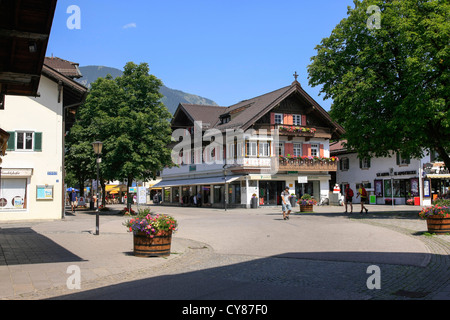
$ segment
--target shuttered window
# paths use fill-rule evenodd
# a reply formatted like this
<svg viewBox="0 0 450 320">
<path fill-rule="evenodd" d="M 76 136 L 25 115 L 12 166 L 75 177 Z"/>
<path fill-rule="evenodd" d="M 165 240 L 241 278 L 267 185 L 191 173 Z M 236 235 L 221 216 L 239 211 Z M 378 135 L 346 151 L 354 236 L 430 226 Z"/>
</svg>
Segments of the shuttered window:
<svg viewBox="0 0 450 320">
<path fill-rule="evenodd" d="M 16 132 L 8 132 L 10 135 L 8 142 L 7 151 L 33 151 L 42 152 L 42 132 L 22 131 L 18 131 Z"/>
</svg>

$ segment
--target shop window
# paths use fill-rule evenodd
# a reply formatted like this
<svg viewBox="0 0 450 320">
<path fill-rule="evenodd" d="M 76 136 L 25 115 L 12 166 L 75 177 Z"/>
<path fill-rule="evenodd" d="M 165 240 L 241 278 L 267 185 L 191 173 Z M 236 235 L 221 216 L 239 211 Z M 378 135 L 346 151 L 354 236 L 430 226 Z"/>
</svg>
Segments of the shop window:
<svg viewBox="0 0 450 320">
<path fill-rule="evenodd" d="M 2 179 L 0 187 L 0 210 L 23 209 L 27 207 L 26 199 L 27 199 L 26 195 L 27 179 L 25 178 L 17 178 L 11 179 Z"/>
</svg>

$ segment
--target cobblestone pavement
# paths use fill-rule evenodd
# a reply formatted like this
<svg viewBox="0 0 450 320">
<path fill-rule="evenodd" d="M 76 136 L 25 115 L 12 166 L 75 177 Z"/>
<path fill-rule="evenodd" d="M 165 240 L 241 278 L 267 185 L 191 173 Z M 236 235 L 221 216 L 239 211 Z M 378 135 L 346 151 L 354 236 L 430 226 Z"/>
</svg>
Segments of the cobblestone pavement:
<svg viewBox="0 0 450 320">
<path fill-rule="evenodd" d="M 102 239 L 93 241 L 92 230 L 86 227 L 89 216 L 70 218 L 65 222 L 8 225 L 20 233 L 20 229 L 29 227 L 37 232 L 33 236 L 53 252 L 49 257 L 63 257 L 54 261 L 43 259 L 40 254 L 28 256 L 29 264 L 8 265 L 5 258 L 2 267 L 1 258 L 7 256 L 4 249 L 0 255 L 0 279 L 14 281 L 14 268 L 23 269 L 34 280 L 33 287 L 0 295 L 1 299 L 196 299 L 344 299 L 407 300 L 450 299 L 450 235 L 428 235 L 423 221 L 419 220 L 414 212 L 403 211 L 399 207 L 396 212 L 371 210 L 368 215 L 343 216 L 340 208 L 318 207 L 315 213 L 293 215 L 288 223 L 293 227 L 302 226 L 309 221 L 317 220 L 326 215 L 327 222 L 351 223 L 348 228 L 360 228 L 365 225 L 372 230 L 383 232 L 389 231 L 425 245 L 428 253 L 424 264 L 376 263 L 381 273 L 381 288 L 369 290 L 367 284 L 370 274 L 367 270 L 371 264 L 357 256 L 354 262 L 347 258 L 341 260 L 334 255 L 323 259 L 308 255 L 298 256 L 287 254 L 255 255 L 248 252 L 227 251 L 227 247 L 212 246 L 195 233 L 191 238 L 174 236 L 171 258 L 141 259 L 123 253 L 129 250 L 129 245 L 121 246 L 130 235 L 121 231 L 123 219 L 114 216 L 102 217 L 104 226 L 101 230 Z M 69 290 L 65 282 L 68 275 L 60 275 L 60 280 L 55 282 L 53 273 L 41 278 L 39 287 L 39 276 L 32 273 L 50 266 L 66 266 L 71 264 L 79 265 L 83 271 L 82 289 L 78 290 Z M 279 223 L 285 223 L 269 216 L 277 213 L 278 209 L 228 211 L 229 218 L 247 221 L 267 217 Z M 112 268 L 108 255 L 103 256 L 90 247 L 96 243 L 103 246 L 105 242 L 118 246 L 113 251 L 121 251 L 121 256 L 117 255 Z M 163 212 L 167 211 L 188 224 L 190 218 L 183 208 L 157 208 Z M 208 209 L 200 214 L 223 217 L 223 211 Z M 162 282 L 171 284 L 164 290 L 147 290 L 146 287 L 159 287 Z M 1 232 L 5 225 L 0 225 L 0 249 L 4 247 L 1 236 L 13 236 Z M 62 228 L 63 223 L 70 227 Z"/>
</svg>

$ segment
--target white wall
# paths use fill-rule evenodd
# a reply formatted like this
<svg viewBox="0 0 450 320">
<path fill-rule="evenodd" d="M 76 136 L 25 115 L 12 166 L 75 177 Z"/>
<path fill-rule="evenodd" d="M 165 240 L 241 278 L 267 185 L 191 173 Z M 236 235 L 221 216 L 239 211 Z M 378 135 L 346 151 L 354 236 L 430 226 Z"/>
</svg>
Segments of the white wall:
<svg viewBox="0 0 450 320">
<path fill-rule="evenodd" d="M 419 170 L 429 157 L 422 160 L 420 159 L 411 159 L 409 165 L 397 165 L 396 160 L 396 156 L 393 152 L 390 157 L 371 158 L 371 165 L 369 169 L 361 169 L 359 165 L 359 160 L 356 153 L 351 153 L 338 156 L 340 161 L 344 158 L 349 158 L 349 170 L 341 171 L 339 165 L 336 177 L 337 184 L 348 183 L 355 193 L 353 200 L 353 203 L 360 203 L 360 197 L 356 198 L 357 191 L 356 186 L 362 182 L 367 181 L 371 183 L 372 188 L 367 190 L 369 191 L 373 190 L 374 186 L 374 180 L 379 180 L 390 179 L 390 176 L 377 176 L 377 173 L 383 173 L 388 172 L 391 167 L 394 172 L 409 171 L 416 171 L 416 174 L 394 176 L 394 179 L 403 179 L 418 178 Z M 377 204 L 384 204 L 384 199 L 377 199 Z M 403 202 L 405 201 L 398 198 L 397 202 Z M 344 193 L 342 189 L 340 193 Z"/>
<path fill-rule="evenodd" d="M 27 209 L 14 209 L 10 211 L 0 211 L 0 221 L 39 219 L 61 219 L 63 186 L 62 175 L 62 136 L 63 132 L 62 113 L 62 102 L 58 103 L 58 85 L 42 75 L 38 91 L 41 97 L 5 96 L 5 110 L 0 110 L 0 127 L 6 131 L 25 130 L 29 131 L 42 132 L 42 152 L 22 151 L 8 151 L 3 158 L 2 169 L 6 170 L 10 168 L 20 168 L 33 169 L 31 175 L 27 177 L 27 188 L 26 192 L 27 204 Z M 53 200 L 36 200 L 36 185 L 53 185 Z M 49 175 L 48 172 L 56 172 L 56 175 Z M 1 179 L 7 179 L 6 175 Z"/>
</svg>

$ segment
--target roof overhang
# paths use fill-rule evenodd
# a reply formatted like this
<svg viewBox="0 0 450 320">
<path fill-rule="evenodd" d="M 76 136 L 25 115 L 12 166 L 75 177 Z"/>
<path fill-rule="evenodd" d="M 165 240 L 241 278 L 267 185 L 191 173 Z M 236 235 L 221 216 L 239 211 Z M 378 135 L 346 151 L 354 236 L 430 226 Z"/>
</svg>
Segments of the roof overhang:
<svg viewBox="0 0 450 320">
<path fill-rule="evenodd" d="M 37 92 L 50 33 L 57 1 L 58 0 L 23 0 L 19 1 L 7 0 L 0 0 L 0 94 L 12 95 L 37 96 Z"/>
</svg>

